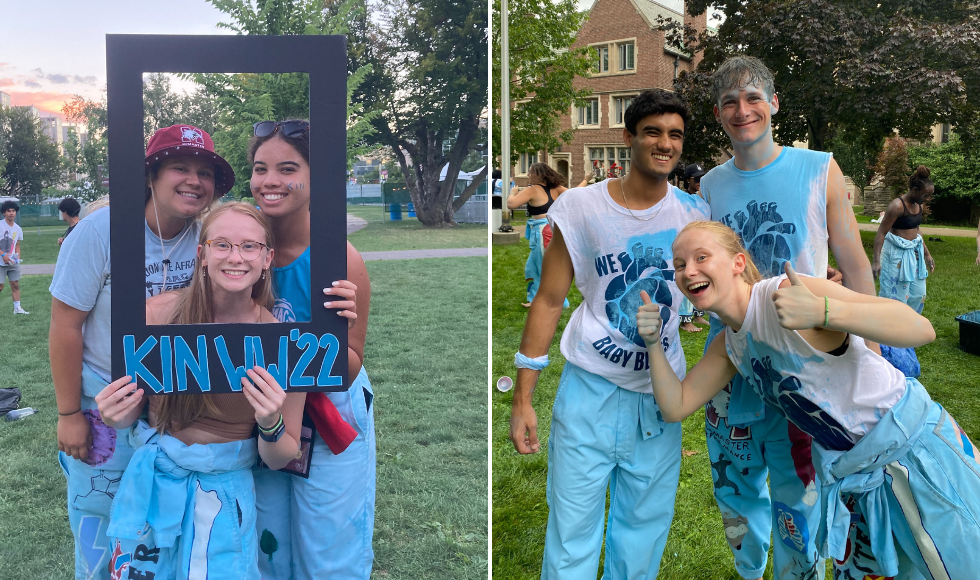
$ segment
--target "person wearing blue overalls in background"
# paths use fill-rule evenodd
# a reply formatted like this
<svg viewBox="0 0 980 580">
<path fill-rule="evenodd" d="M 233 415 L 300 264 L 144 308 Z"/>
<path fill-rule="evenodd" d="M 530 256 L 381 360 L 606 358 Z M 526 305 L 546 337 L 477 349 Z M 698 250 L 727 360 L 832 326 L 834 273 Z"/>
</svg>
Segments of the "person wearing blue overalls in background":
<svg viewBox="0 0 980 580">
<path fill-rule="evenodd" d="M 711 76 L 715 116 L 731 140 L 734 157 L 701 177 L 701 195 L 711 208 L 711 219 L 729 226 L 740 235 L 764 277 L 779 275 L 788 260 L 799 273 L 816 276 L 837 274 L 828 267 L 828 244 L 833 251 L 846 287 L 866 295 L 875 295 L 870 263 L 864 251 L 842 173 L 831 154 L 776 145 L 772 133 L 772 118 L 779 110 L 772 72 L 759 60 L 751 57 L 734 57 L 725 61 Z M 725 526 L 733 533 L 728 539 L 739 575 L 748 580 L 762 578 L 772 537 L 775 579 L 798 578 L 819 568 L 820 562 L 811 537 L 802 545 L 783 533 L 788 518 L 813 524 L 820 516 L 818 479 L 810 457 L 811 438 L 774 411 L 738 376 L 705 407 L 707 444 L 714 478 L 714 492 Z M 718 318 L 713 316 L 705 350 L 725 327 Z"/>
<path fill-rule="evenodd" d="M 682 155 L 685 132 L 690 118 L 685 103 L 673 93 L 657 89 L 636 96 L 625 113 L 624 143 L 631 148 L 631 166 L 625 176 L 570 190 L 558 198 L 547 213 L 555 235 L 544 257 L 541 286 L 530 310 L 515 363 L 518 368 L 510 424 L 510 438 L 520 454 L 538 453 L 537 417 L 531 401 L 540 370 L 548 365 L 548 354 L 572 279 L 584 298 L 563 331 L 560 350 L 566 361 L 554 404 L 548 447 L 547 499 L 549 511 L 541 576 L 543 580 L 595 578 L 601 553 L 607 491 L 610 501 L 605 538 L 604 579 L 609 580 L 655 580 L 673 516 L 681 462 L 681 425 L 665 423 L 660 416 L 648 373 L 649 352 L 637 333 L 635 316 L 641 290 L 653 295 L 665 314 L 664 340 L 651 350 L 664 350 L 674 372 L 683 377 L 687 367 L 679 338 L 677 310 L 680 300 L 671 265 L 670 244 L 677 232 L 691 221 L 707 219 L 709 210 L 703 200 L 673 187 L 667 179 Z"/>
<path fill-rule="evenodd" d="M 357 286 L 358 323 L 349 331 L 347 356 L 350 385 L 342 392 L 309 394 L 304 414 L 314 423 L 308 478 L 260 467 L 255 472 L 258 511 L 257 528 L 260 541 L 259 567 L 264 579 L 319 580 L 325 578 L 344 580 L 369 580 L 373 564 L 373 533 L 375 506 L 376 460 L 373 390 L 362 363 L 370 308 L 370 282 L 364 262 L 357 250 L 348 241 L 346 251 L 348 279 Z M 345 303 L 336 299 L 335 288 L 324 289 L 325 297 L 310 296 L 310 208 L 309 123 L 301 120 L 256 122 L 247 157 L 252 166 L 251 189 L 254 199 L 273 226 L 277 247 L 272 271 L 276 301 L 273 313 L 281 322 L 310 321 L 314 300 L 328 308 L 339 308 Z"/>
</svg>

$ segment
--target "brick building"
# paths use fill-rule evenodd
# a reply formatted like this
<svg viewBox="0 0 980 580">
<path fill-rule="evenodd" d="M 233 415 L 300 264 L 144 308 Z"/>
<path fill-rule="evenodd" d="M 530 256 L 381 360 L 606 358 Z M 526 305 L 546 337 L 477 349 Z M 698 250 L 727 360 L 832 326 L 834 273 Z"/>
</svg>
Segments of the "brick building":
<svg viewBox="0 0 980 580">
<path fill-rule="evenodd" d="M 707 16 L 692 17 L 677 10 L 684 4 L 675 0 L 595 0 L 588 18 L 579 32 L 574 47 L 588 46 L 597 51 L 598 63 L 590 78 L 575 78 L 575 88 L 590 87 L 593 92 L 586 107 L 571 107 L 562 124 L 562 129 L 573 128 L 574 140 L 555 151 L 524 152 L 512 170 L 517 185 L 526 186 L 526 170 L 532 164 L 539 161 L 546 163 L 567 178 L 571 186 L 576 185 L 596 167 L 607 173 L 614 163 L 624 173 L 629 166 L 630 149 L 623 144 L 623 114 L 634 96 L 649 88 L 671 89 L 676 74 L 695 69 L 700 57 L 693 59 L 681 50 L 665 43 L 665 33 L 657 29 L 659 16 L 704 30 Z"/>
</svg>

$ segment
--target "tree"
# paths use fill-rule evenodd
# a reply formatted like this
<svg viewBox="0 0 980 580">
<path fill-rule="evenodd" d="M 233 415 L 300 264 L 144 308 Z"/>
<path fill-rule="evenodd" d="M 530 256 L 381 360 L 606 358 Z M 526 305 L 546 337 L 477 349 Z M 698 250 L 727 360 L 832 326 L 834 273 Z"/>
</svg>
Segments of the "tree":
<svg viewBox="0 0 980 580">
<path fill-rule="evenodd" d="M 454 201 L 455 186 L 460 169 L 477 136 L 481 117 L 485 114 L 487 97 L 487 10 L 485 4 L 468 0 L 388 0 L 375 16 L 372 39 L 376 42 L 376 70 L 383 72 L 375 86 L 365 87 L 363 101 L 368 110 L 381 112 L 381 116 L 371 121 L 378 133 L 372 138 L 376 143 L 389 146 L 395 155 L 411 196 L 418 219 L 427 227 L 450 227 L 455 225 L 453 215 L 486 179 L 487 166 Z M 446 179 L 440 182 L 440 174 L 447 165 Z"/>
<path fill-rule="evenodd" d="M 685 4 L 692 15 L 704 14 L 710 3 L 726 17 L 715 35 L 674 28 L 671 33 L 691 50 L 705 55 L 695 74 L 682 74 L 675 87 L 694 106 L 696 121 L 685 149 L 711 154 L 724 137 L 711 114 L 711 99 L 707 81 L 710 73 L 726 58 L 737 53 L 759 57 L 773 72 L 781 111 L 772 119 L 777 142 L 807 141 L 811 149 L 825 150 L 838 133 L 847 133 L 848 128 L 860 127 L 863 134 L 849 145 L 864 148 L 863 156 L 869 158 L 868 147 L 877 147 L 895 130 L 909 138 L 924 138 L 933 124 L 945 119 L 957 125 L 971 125 L 977 117 L 980 92 L 980 5 L 953 0 L 939 0 L 927 3 L 917 0 L 693 0 Z"/>
<path fill-rule="evenodd" d="M 172 89 L 171 81 L 168 75 L 161 73 L 150 73 L 144 80 L 144 141 L 147 142 L 154 132 L 161 128 L 169 127 L 175 124 L 191 124 L 211 134 L 215 132 L 217 124 L 217 101 L 213 96 L 201 90 L 190 93 L 177 94 Z"/>
<path fill-rule="evenodd" d="M 980 200 L 980 147 L 970 146 L 955 133 L 948 143 L 908 146 L 908 161 L 911 168 L 923 164 L 932 170 L 930 177 L 935 187 L 935 194 L 933 200 L 929 205 L 934 207 L 936 218 L 951 221 L 961 221 L 967 218 L 966 210 L 970 211 L 969 220 L 970 226 L 977 223 Z"/>
<path fill-rule="evenodd" d="M 0 156 L 6 160 L 2 175 L 5 185 L 4 190 L 8 195 L 21 198 L 39 197 L 43 188 L 56 184 L 60 181 L 63 167 L 58 147 L 44 135 L 40 121 L 29 109 L 13 107 L 0 107 L 0 143 L 3 147 Z"/>
<path fill-rule="evenodd" d="M 108 179 L 109 171 L 107 152 L 107 112 L 105 98 L 100 102 L 90 101 L 79 95 L 75 95 L 73 99 L 64 105 L 62 111 L 66 116 L 67 121 L 77 124 L 85 124 L 87 128 L 87 141 L 73 158 L 75 165 L 68 170 L 88 177 L 71 184 L 73 192 L 79 199 L 94 199 L 108 193 L 108 188 L 103 185 L 102 179 Z"/>
<path fill-rule="evenodd" d="M 878 158 L 878 162 L 874 169 L 882 178 L 882 183 L 891 190 L 897 197 L 907 190 L 910 172 L 909 167 L 908 140 L 900 137 L 895 136 L 886 139 L 884 146 Z"/>
<path fill-rule="evenodd" d="M 588 77 L 594 62 L 594 52 L 587 47 L 570 48 L 587 14 L 577 11 L 575 0 L 508 0 L 509 65 L 512 78 L 509 86 L 511 103 L 517 103 L 510 112 L 511 164 L 516 163 L 521 152 L 553 151 L 572 140 L 572 129 L 561 130 L 561 121 L 573 104 L 584 105 L 584 100 L 592 91 L 588 88 L 576 89 L 573 84 L 574 77 Z M 494 1 L 493 51 L 493 102 L 495 106 L 492 123 L 494 150 L 493 159 L 499 159 L 501 85 L 500 0 Z"/>
<path fill-rule="evenodd" d="M 252 171 L 244 158 L 253 123 L 261 120 L 295 118 L 309 118 L 309 88 L 308 75 L 304 73 L 280 73 L 276 74 L 198 74 L 189 76 L 202 86 L 203 93 L 215 99 L 219 126 L 214 135 L 216 147 L 240 175 L 249 175 Z M 364 0 L 339 0 L 328 4 L 321 0 L 260 0 L 255 5 L 249 0 L 206 0 L 233 19 L 217 26 L 241 34 L 290 35 L 345 34 L 364 17 Z M 351 101 L 351 96 L 372 71 L 370 64 L 356 68 L 347 78 L 348 111 L 347 118 L 347 167 L 352 167 L 355 157 L 375 149 L 365 140 L 373 131 L 369 121 L 380 113 L 365 113 L 362 106 Z M 249 195 L 247 180 L 240 180 L 235 189 L 240 197 Z"/>
</svg>

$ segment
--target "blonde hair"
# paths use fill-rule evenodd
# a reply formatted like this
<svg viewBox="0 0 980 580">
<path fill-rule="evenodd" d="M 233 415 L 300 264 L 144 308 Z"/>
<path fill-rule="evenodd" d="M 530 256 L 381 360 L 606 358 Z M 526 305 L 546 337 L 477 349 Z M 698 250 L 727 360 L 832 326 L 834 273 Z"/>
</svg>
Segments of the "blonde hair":
<svg viewBox="0 0 980 580">
<path fill-rule="evenodd" d="M 205 267 L 199 262 L 193 273 L 190 285 L 179 292 L 169 324 L 197 324 L 214 322 L 214 304 L 210 281 Z M 164 397 L 156 415 L 156 430 L 162 434 L 167 430 L 180 430 L 206 413 L 216 414 L 218 410 L 210 394 L 177 394 Z M 271 249 L 274 245 L 273 233 L 267 217 L 253 206 L 242 202 L 229 202 L 220 205 L 206 215 L 203 221 L 199 242 L 199 246 L 205 246 L 210 228 L 216 219 L 230 212 L 246 215 L 256 220 L 262 227 L 265 233 L 265 244 Z M 271 272 L 252 285 L 251 296 L 255 303 L 267 310 L 272 310 L 274 303 Z"/>
<path fill-rule="evenodd" d="M 742 279 L 751 286 L 763 279 L 750 254 L 745 248 L 739 235 L 729 227 L 719 222 L 711 221 L 695 221 L 686 225 L 678 234 L 674 241 L 689 230 L 700 230 L 707 231 L 727 252 L 732 257 L 740 253 L 744 255 L 746 262 L 745 267 L 741 274 Z"/>
</svg>

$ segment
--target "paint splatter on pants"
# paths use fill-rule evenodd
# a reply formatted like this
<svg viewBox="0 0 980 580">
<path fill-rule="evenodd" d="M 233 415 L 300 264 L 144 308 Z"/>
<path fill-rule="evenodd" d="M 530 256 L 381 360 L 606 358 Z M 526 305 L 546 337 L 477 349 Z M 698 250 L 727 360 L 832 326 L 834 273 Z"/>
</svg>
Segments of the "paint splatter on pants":
<svg viewBox="0 0 980 580">
<path fill-rule="evenodd" d="M 83 415 L 88 419 L 92 433 L 93 445 L 87 463 L 72 458 L 62 452 L 58 452 L 58 460 L 67 481 L 67 506 L 69 521 L 75 545 L 75 580 L 109 580 L 108 564 L 111 554 L 109 539 L 106 535 L 112 502 L 117 493 L 123 473 L 131 458 L 134 450 L 128 441 L 128 430 L 117 430 L 107 426 L 102 421 L 94 398 L 108 383 L 87 365 L 83 365 L 81 380 L 82 384 L 81 405 Z"/>
<path fill-rule="evenodd" d="M 372 544 L 374 524 L 376 471 L 373 393 L 367 373 L 363 368 L 348 391 L 329 395 L 343 418 L 357 430 L 357 436 L 347 449 L 335 456 L 318 433 L 314 435 L 311 469 L 309 479 L 263 468 L 254 471 L 257 494 L 257 532 L 260 544 L 259 565 L 263 580 L 318 580 L 326 578 L 341 580 L 369 580 L 374 558 Z"/>
<path fill-rule="evenodd" d="M 840 479 L 823 491 L 825 502 L 836 502 L 836 486 L 843 490 L 855 487 L 849 480 L 864 484 L 865 489 L 853 489 L 839 495 L 850 523 L 845 541 L 835 535 L 837 520 L 829 517 L 828 547 L 838 562 L 835 578 L 856 579 L 871 575 L 948 580 L 977 578 L 980 565 L 980 450 L 942 406 L 930 400 L 924 388 L 914 379 L 907 379 L 908 389 L 902 400 L 851 450 L 843 454 L 822 450 L 815 445 L 814 460 L 826 466 L 821 468 L 822 480 L 833 481 L 836 474 Z"/>
<path fill-rule="evenodd" d="M 609 515 L 606 521 L 604 579 L 609 580 L 652 580 L 656 578 L 673 515 L 680 468 L 681 424 L 662 422 L 652 394 L 642 394 L 623 389 L 570 363 L 565 364 L 554 406 L 548 449 L 548 472 L 546 494 L 549 510 L 541 580 L 595 580 L 603 538 L 603 521 L 607 490 L 610 497 Z"/>
<path fill-rule="evenodd" d="M 729 386 L 705 406 L 707 447 L 711 464 L 715 499 L 721 511 L 727 539 L 734 557 L 737 572 L 744 578 L 760 578 L 766 567 L 772 537 L 774 579 L 808 578 L 817 570 L 823 569 L 814 544 L 813 528 L 820 519 L 819 494 L 820 483 L 816 479 L 811 457 L 811 438 L 789 422 L 773 408 L 767 406 L 762 419 L 741 428 L 728 424 L 728 404 L 732 388 L 751 389 L 737 374 Z M 705 348 L 723 327 L 712 317 L 712 327 Z"/>
<path fill-rule="evenodd" d="M 525 267 L 525 278 L 527 285 L 526 302 L 532 302 L 538 291 L 540 284 L 544 253 L 552 237 L 550 226 L 546 218 L 533 218 L 526 222 L 525 236 L 529 243 L 530 251 Z M 569 303 L 566 297 L 563 304 L 565 308 L 569 307 Z"/>
</svg>

